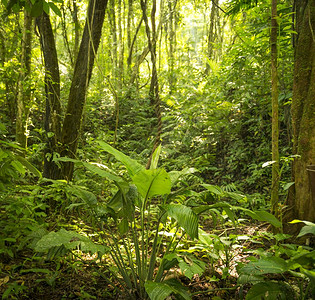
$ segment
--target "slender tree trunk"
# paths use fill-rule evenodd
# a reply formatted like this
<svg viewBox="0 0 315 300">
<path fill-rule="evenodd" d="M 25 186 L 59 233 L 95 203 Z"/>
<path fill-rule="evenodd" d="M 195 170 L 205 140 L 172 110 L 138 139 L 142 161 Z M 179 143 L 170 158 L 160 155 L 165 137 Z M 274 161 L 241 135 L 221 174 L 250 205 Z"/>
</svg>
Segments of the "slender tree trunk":
<svg viewBox="0 0 315 300">
<path fill-rule="evenodd" d="M 88 9 L 87 18 L 78 55 L 74 71 L 74 74 L 70 90 L 69 98 L 61 135 L 62 148 L 61 155 L 73 158 L 75 157 L 79 138 L 83 112 L 86 98 L 86 94 L 88 86 L 92 73 L 92 69 L 94 64 L 94 60 L 97 52 L 100 41 L 107 3 L 107 0 L 90 0 Z M 71 180 L 73 175 L 73 163 L 64 163 L 62 171 L 62 177 L 68 180 Z"/>
<path fill-rule="evenodd" d="M 272 100 L 272 159 L 274 162 L 272 165 L 272 178 L 271 201 L 271 209 L 272 213 L 278 216 L 279 210 L 278 211 L 279 193 L 279 123 L 278 100 L 278 79 L 277 56 L 277 35 L 278 31 L 277 14 L 277 0 L 272 0 L 271 13 L 271 33 L 270 37 L 271 51 L 271 60 Z"/>
<path fill-rule="evenodd" d="M 32 31 L 32 18 L 29 13 L 27 9 L 24 9 L 24 22 L 22 43 L 21 60 L 21 68 L 20 77 L 18 85 L 17 109 L 16 120 L 16 140 L 23 148 L 27 148 L 27 138 L 26 133 L 27 111 L 26 104 L 29 104 L 31 100 L 31 93 L 30 89 L 27 85 L 27 81 L 28 81 L 31 74 L 31 53 Z"/>
<path fill-rule="evenodd" d="M 295 160 L 293 166 L 293 177 L 295 182 L 294 189 L 288 199 L 288 204 L 289 210 L 286 216 L 287 220 L 297 219 L 315 222 L 315 196 L 312 192 L 312 187 L 314 190 L 315 184 L 314 171 L 308 171 L 310 165 L 315 165 L 315 68 L 315 0 L 300 0 L 296 2 L 296 28 L 297 36 L 295 46 L 295 58 L 293 87 L 292 110 L 293 144 L 293 153 L 298 156 Z"/>
<path fill-rule="evenodd" d="M 110 27 L 112 39 L 111 55 L 112 57 L 112 75 L 114 79 L 114 85 L 116 88 L 118 76 L 118 50 L 117 31 L 116 19 L 115 4 L 115 0 L 110 0 L 110 8 L 108 11 L 108 15 L 110 23 Z"/>
<path fill-rule="evenodd" d="M 46 105 L 45 122 L 44 126 L 47 137 L 47 143 L 45 151 L 43 177 L 54 179 L 59 179 L 59 171 L 57 166 L 53 160 L 54 155 L 60 151 L 58 147 L 61 139 L 61 114 L 60 91 L 60 82 L 59 67 L 53 31 L 49 16 L 44 12 L 36 21 L 40 35 L 41 46 L 43 54 L 45 66 L 45 87 Z"/>
<path fill-rule="evenodd" d="M 209 27 L 208 36 L 208 54 L 207 52 L 208 57 L 210 60 L 213 59 L 213 45 L 215 38 L 215 21 L 217 6 L 215 6 L 214 1 L 216 0 L 212 0 L 211 10 Z"/>
<path fill-rule="evenodd" d="M 124 19 L 123 17 L 122 19 L 122 0 L 118 0 L 118 70 L 117 74 L 118 76 L 117 81 L 118 99 L 120 99 L 122 94 L 122 88 L 124 69 L 124 51 L 123 34 L 122 23 Z"/>
<path fill-rule="evenodd" d="M 75 40 L 74 47 L 73 51 L 74 61 L 76 61 L 78 53 L 79 47 L 80 29 L 80 24 L 78 18 L 78 8 L 76 2 L 76 0 L 73 0 L 73 6 L 72 17 L 74 24 L 74 35 L 75 33 L 74 40 Z"/>
<path fill-rule="evenodd" d="M 64 45 L 68 53 L 71 65 L 72 67 L 73 65 L 74 59 L 72 50 L 70 47 L 68 35 L 67 25 L 66 18 L 66 13 L 64 5 L 62 5 L 62 15 L 61 20 L 62 32 L 64 43 Z"/>
<path fill-rule="evenodd" d="M 168 54 L 169 58 L 168 62 L 169 66 L 169 73 L 168 77 L 170 93 L 171 95 L 176 83 L 176 77 L 174 73 L 175 56 L 176 42 L 176 33 L 175 29 L 176 19 L 175 11 L 176 11 L 177 0 L 168 0 L 168 8 L 169 12 L 168 13 L 169 17 L 168 24 L 168 41 L 169 49 Z"/>
<path fill-rule="evenodd" d="M 141 6 L 143 14 L 143 17 L 145 24 L 149 50 L 151 55 L 152 71 L 151 82 L 149 96 L 152 104 L 155 108 L 155 112 L 157 119 L 158 124 L 157 125 L 157 131 L 153 148 L 150 158 L 147 165 L 147 169 L 150 165 L 152 155 L 161 142 L 162 124 L 162 120 L 160 102 L 159 90 L 159 86 L 156 62 L 156 25 L 155 21 L 156 7 L 156 0 L 153 0 L 151 14 L 151 20 L 152 32 L 151 32 L 147 15 L 147 3 L 141 0 Z"/>
</svg>

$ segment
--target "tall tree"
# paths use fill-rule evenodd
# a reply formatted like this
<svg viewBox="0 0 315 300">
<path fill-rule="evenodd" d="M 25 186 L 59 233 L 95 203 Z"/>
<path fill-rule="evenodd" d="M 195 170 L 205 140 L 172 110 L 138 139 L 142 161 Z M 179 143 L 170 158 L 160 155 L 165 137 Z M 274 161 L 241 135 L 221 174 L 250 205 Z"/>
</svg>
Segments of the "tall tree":
<svg viewBox="0 0 315 300">
<path fill-rule="evenodd" d="M 278 96 L 278 82 L 277 51 L 277 36 L 278 32 L 277 11 L 277 0 L 272 0 L 271 9 L 271 32 L 270 36 L 271 58 L 271 70 L 272 90 L 271 88 L 272 96 L 272 159 L 274 162 L 272 166 L 272 178 L 271 201 L 271 210 L 276 216 L 278 213 L 279 191 L 279 119 Z"/>
<path fill-rule="evenodd" d="M 61 138 L 61 117 L 60 86 L 60 80 L 59 67 L 57 53 L 53 31 L 49 16 L 44 12 L 36 19 L 36 23 L 39 30 L 41 46 L 43 54 L 45 66 L 45 89 L 46 105 L 44 127 L 46 132 L 47 138 L 44 160 L 44 165 L 43 176 L 49 178 L 58 178 L 59 171 L 57 166 L 53 160 L 54 153 L 59 153 L 58 149 Z"/>
<path fill-rule="evenodd" d="M 67 157 L 74 158 L 76 154 L 82 121 L 83 111 L 86 99 L 86 94 L 88 86 L 92 73 L 94 62 L 100 41 L 105 14 L 108 0 L 90 0 L 87 15 L 86 21 L 80 46 L 74 70 L 73 80 L 72 80 L 65 117 L 62 128 L 61 139 L 62 148 L 60 154 Z M 73 175 L 73 163 L 64 163 L 62 170 L 62 177 L 71 180 Z"/>
<path fill-rule="evenodd" d="M 295 218 L 315 222 L 315 195 L 311 195 L 311 183 L 314 187 L 314 176 L 312 183 L 308 175 L 308 166 L 315 164 L 315 66 L 315 0 L 300 0 L 295 2 L 296 25 L 295 58 L 292 107 L 292 121 L 294 141 L 293 144 L 293 150 L 294 154 L 298 155 L 293 164 L 294 190 L 291 194 L 288 201 L 289 209 L 287 216 L 288 220 Z"/>
<path fill-rule="evenodd" d="M 99 44 L 108 0 L 90 0 L 88 8 L 86 21 L 82 38 L 75 65 L 73 77 L 71 84 L 67 107 L 62 127 L 60 125 L 61 110 L 60 105 L 60 80 L 59 75 L 58 60 L 53 33 L 48 15 L 44 13 L 38 20 L 39 27 L 41 35 L 41 40 L 44 54 L 46 77 L 46 123 L 48 120 L 48 126 L 46 130 L 52 132 L 53 139 L 49 146 L 50 160 L 47 160 L 44 170 L 44 175 L 53 179 L 63 178 L 71 181 L 73 174 L 73 163 L 69 162 L 63 163 L 61 169 L 56 168 L 55 164 L 50 161 L 54 153 L 58 153 L 62 156 L 73 158 L 75 157 L 79 139 L 83 113 L 88 85 L 91 77 L 95 58 Z"/>
<path fill-rule="evenodd" d="M 148 47 L 151 55 L 152 71 L 150 89 L 149 95 L 151 103 L 154 106 L 158 124 L 157 125 L 157 131 L 153 148 L 151 155 L 152 155 L 161 142 L 162 126 L 162 121 L 160 101 L 159 86 L 156 57 L 157 32 L 156 29 L 156 0 L 153 0 L 152 4 L 151 15 L 151 23 L 152 29 L 150 30 L 149 22 L 147 14 L 147 1 L 141 0 L 141 6 L 143 14 L 143 18 L 145 23 L 146 32 L 148 43 Z M 151 156 L 147 165 L 148 168 L 150 166 Z"/>
<path fill-rule="evenodd" d="M 27 108 L 26 104 L 29 104 L 31 99 L 31 90 L 28 86 L 27 83 L 31 74 L 31 54 L 32 46 L 31 48 L 32 36 L 32 18 L 29 9 L 25 7 L 24 12 L 24 21 L 22 42 L 21 51 L 21 68 L 19 81 L 18 88 L 17 107 L 16 120 L 16 141 L 25 149 L 27 145 L 26 131 L 27 113 Z"/>
</svg>

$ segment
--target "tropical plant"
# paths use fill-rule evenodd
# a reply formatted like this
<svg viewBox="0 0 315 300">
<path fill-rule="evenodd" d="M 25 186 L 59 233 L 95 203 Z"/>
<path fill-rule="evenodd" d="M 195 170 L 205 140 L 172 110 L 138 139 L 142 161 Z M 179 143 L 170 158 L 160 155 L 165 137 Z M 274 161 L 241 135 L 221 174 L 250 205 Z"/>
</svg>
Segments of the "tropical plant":
<svg viewBox="0 0 315 300">
<path fill-rule="evenodd" d="M 65 254 L 67 250 L 74 250 L 79 245 L 82 251 L 98 252 L 101 256 L 105 254 L 110 256 L 116 265 L 107 265 L 106 267 L 115 279 L 123 288 L 122 292 L 131 298 L 140 299 L 164 299 L 173 293 L 186 299 L 190 298 L 186 289 L 173 279 L 165 279 L 167 273 L 177 264 L 184 274 L 191 278 L 194 272 L 200 273 L 206 265 L 195 258 L 190 258 L 191 263 L 186 263 L 186 256 L 175 253 L 181 239 L 187 233 L 192 240 L 198 237 L 198 216 L 191 208 L 185 205 L 171 202 L 171 189 L 176 183 L 181 175 L 185 174 L 188 170 L 167 173 L 163 168 L 157 168 L 158 160 L 161 147 L 157 148 L 152 158 L 150 169 L 146 169 L 136 161 L 127 156 L 103 142 L 99 142 L 103 149 L 112 155 L 126 167 L 130 179 L 129 181 L 98 166 L 84 163 L 86 167 L 103 177 L 114 181 L 118 189 L 112 199 L 104 205 L 90 202 L 90 206 L 98 222 L 97 226 L 101 228 L 100 236 L 103 246 L 92 243 L 88 238 L 71 231 L 61 230 L 57 232 L 51 232 L 40 240 L 35 247 L 35 251 L 42 252 L 47 250 L 50 258 L 60 254 Z"/>
<path fill-rule="evenodd" d="M 249 300 L 256 299 L 307 299 L 314 298 L 315 294 L 315 251 L 312 247 L 294 244 L 289 244 L 284 242 L 290 235 L 278 234 L 272 237 L 278 242 L 267 251 L 260 249 L 252 253 L 259 255 L 259 259 L 253 256 L 247 265 L 239 264 L 239 275 L 238 282 L 241 286 L 241 292 L 247 283 L 253 284 L 244 298 Z M 307 221 L 293 220 L 292 224 L 303 222 L 306 225 L 301 229 L 298 238 L 309 234 L 315 236 L 315 224 Z M 290 280 L 292 277 L 296 279 L 291 284 Z"/>
</svg>

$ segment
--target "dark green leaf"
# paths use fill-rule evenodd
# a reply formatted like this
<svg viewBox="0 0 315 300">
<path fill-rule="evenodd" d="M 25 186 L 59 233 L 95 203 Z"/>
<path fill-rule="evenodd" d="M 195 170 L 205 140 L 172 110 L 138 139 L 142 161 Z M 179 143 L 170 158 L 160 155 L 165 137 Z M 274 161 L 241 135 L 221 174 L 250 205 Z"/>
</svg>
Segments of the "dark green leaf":
<svg viewBox="0 0 315 300">
<path fill-rule="evenodd" d="M 168 204 L 170 205 L 165 205 L 164 208 L 169 216 L 175 219 L 181 227 L 185 229 L 185 230 L 192 239 L 198 238 L 198 216 L 193 212 L 191 208 L 183 205 L 177 204 Z"/>
<path fill-rule="evenodd" d="M 32 7 L 31 12 L 31 16 L 34 17 L 39 17 L 43 12 L 43 0 L 38 0 Z"/>
<path fill-rule="evenodd" d="M 62 15 L 60 10 L 53 2 L 49 2 L 49 4 L 50 8 L 54 11 L 57 16 L 62 17 Z"/>
<path fill-rule="evenodd" d="M 114 155 L 117 160 L 124 164 L 130 176 L 133 176 L 139 172 L 139 171 L 144 169 L 144 167 L 137 162 L 121 152 L 112 147 L 108 144 L 102 141 L 98 141 L 98 142 L 102 148 L 102 149 L 111 154 Z"/>
</svg>

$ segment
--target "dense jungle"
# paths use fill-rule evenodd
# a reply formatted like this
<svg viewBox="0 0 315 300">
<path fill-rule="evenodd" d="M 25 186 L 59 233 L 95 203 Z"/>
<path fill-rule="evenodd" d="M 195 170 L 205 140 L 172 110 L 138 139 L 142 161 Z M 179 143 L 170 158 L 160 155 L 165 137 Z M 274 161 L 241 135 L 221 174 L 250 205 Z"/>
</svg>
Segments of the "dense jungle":
<svg viewBox="0 0 315 300">
<path fill-rule="evenodd" d="M 155 300 L 188 299 L 302 300 L 315 299 L 315 0 L 1 0 L 0 7 L 0 293 L 2 299 L 148 299 Z"/>
</svg>

